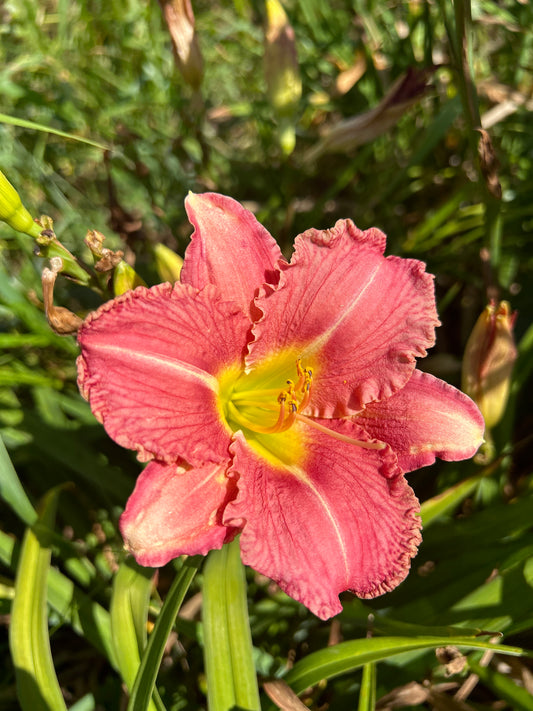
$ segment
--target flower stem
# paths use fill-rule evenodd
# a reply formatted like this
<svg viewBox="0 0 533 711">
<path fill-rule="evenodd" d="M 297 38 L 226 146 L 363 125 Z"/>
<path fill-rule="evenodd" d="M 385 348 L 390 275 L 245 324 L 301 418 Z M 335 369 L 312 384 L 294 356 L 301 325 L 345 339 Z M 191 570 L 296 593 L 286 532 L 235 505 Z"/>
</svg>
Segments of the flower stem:
<svg viewBox="0 0 533 711">
<path fill-rule="evenodd" d="M 227 612 L 236 703 L 239 708 L 251 711 L 260 711 L 260 705 L 256 671 L 253 656 L 253 647 L 248 614 L 247 589 L 245 571 L 240 555 L 239 539 L 236 539 L 228 545 L 226 580 Z"/>
<path fill-rule="evenodd" d="M 241 562 L 238 539 L 218 550 L 210 553 L 204 569 L 203 604 L 204 654 L 208 693 L 208 705 L 210 711 L 229 711 L 235 707 L 249 711 L 260 711 L 259 698 L 247 608 L 246 583 L 244 568 Z"/>
</svg>

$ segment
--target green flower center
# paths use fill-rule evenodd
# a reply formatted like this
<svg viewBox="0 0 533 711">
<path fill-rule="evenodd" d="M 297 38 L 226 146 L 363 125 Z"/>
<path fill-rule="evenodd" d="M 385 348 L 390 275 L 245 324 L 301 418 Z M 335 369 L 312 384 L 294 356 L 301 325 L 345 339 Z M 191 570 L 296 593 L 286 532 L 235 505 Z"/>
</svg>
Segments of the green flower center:
<svg viewBox="0 0 533 711">
<path fill-rule="evenodd" d="M 276 466 L 300 464 L 305 460 L 307 439 L 312 429 L 320 431 L 335 439 L 367 449 L 382 449 L 386 446 L 383 442 L 358 440 L 327 427 L 321 422 L 301 414 L 311 400 L 313 384 L 317 369 L 302 365 L 299 355 L 293 350 L 287 350 L 267 359 L 250 373 L 244 373 L 238 365 L 227 368 L 218 376 L 219 386 L 218 405 L 222 420 L 232 432 L 242 431 L 249 445 L 261 456 Z"/>
<path fill-rule="evenodd" d="M 219 377 L 220 389 L 218 401 L 221 413 L 228 427 L 233 431 L 241 430 L 249 444 L 262 456 L 274 462 L 289 464 L 295 463 L 304 452 L 304 444 L 302 435 L 295 426 L 299 414 L 310 402 L 313 378 L 313 369 L 302 365 L 299 357 L 291 350 L 268 359 L 250 373 L 243 373 L 241 369 L 234 367 L 226 369 Z"/>
</svg>

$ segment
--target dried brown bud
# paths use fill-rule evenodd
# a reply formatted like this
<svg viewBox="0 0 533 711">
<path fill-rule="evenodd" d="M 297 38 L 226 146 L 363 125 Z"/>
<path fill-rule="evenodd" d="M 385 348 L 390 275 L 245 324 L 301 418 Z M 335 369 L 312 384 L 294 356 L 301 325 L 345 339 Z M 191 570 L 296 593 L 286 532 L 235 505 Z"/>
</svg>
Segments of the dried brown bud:
<svg viewBox="0 0 533 711">
<path fill-rule="evenodd" d="M 199 89 L 203 78 L 203 60 L 195 30 L 195 18 L 190 0 L 159 0 L 172 40 L 176 65 L 187 83 L 195 90 Z"/>
<path fill-rule="evenodd" d="M 61 259 L 57 256 L 50 260 L 52 269 L 46 268 L 43 270 L 42 277 L 43 297 L 46 317 L 50 326 L 57 334 L 64 335 L 70 335 L 76 333 L 82 324 L 82 319 L 64 307 L 55 307 L 53 303 L 53 295 L 54 287 L 58 272 L 62 269 Z"/>
<path fill-rule="evenodd" d="M 488 191 L 497 199 L 501 199 L 502 195 L 502 190 L 498 175 L 499 163 L 491 141 L 489 133 L 485 130 L 480 128 L 476 130 L 480 133 L 480 140 L 478 146 L 478 154 L 480 163 L 480 167 L 485 180 Z"/>
</svg>

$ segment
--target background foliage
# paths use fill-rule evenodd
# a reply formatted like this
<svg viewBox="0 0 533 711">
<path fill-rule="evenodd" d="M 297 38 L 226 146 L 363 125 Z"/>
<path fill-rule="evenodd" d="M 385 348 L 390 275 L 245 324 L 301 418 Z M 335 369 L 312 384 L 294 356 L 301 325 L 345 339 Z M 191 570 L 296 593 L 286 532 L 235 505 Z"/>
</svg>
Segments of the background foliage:
<svg viewBox="0 0 533 711">
<path fill-rule="evenodd" d="M 372 708 L 374 690 L 379 707 L 533 709 L 531 662 L 515 657 L 451 648 L 436 655 L 430 640 L 465 636 L 533 649 L 532 405 L 533 313 L 532 191 L 533 135 L 530 129 L 532 100 L 533 8 L 529 0 L 477 0 L 462 26 L 463 2 L 343 0 L 287 0 L 285 8 L 295 34 L 302 93 L 289 117 L 281 117 L 268 91 L 264 70 L 266 8 L 261 1 L 194 2 L 197 35 L 205 66 L 201 87 L 193 89 L 178 69 L 159 3 L 147 0 L 6 0 L 0 9 L 0 88 L 3 116 L 0 126 L 0 165 L 33 215 L 50 214 L 60 240 L 82 260 L 91 257 L 83 242 L 87 228 L 98 229 L 150 285 L 159 281 L 152 250 L 159 241 L 183 254 L 190 232 L 182 202 L 188 190 L 223 192 L 249 205 L 287 252 L 294 236 L 309 227 L 325 228 L 349 216 L 363 229 L 375 224 L 389 234 L 389 253 L 423 259 L 436 277 L 441 326 L 437 345 L 423 367 L 458 386 L 465 339 L 489 297 L 506 298 L 518 312 L 515 332 L 519 348 L 507 411 L 493 432 L 494 456 L 483 461 L 436 465 L 409 477 L 424 507 L 424 541 L 409 578 L 392 594 L 364 603 L 345 594 L 344 612 L 329 624 L 320 621 L 249 570 L 249 603 L 256 665 L 260 676 L 284 676 L 314 709 Z M 45 661 L 49 635 L 53 654 L 32 699 L 18 699 L 6 631 L 1 634 L 0 708 L 55 708 L 53 668 L 67 705 L 77 710 L 126 708 L 122 682 L 134 679 L 147 634 L 179 569 L 183 593 L 192 576 L 180 561 L 153 575 L 124 562 L 116 522 L 140 468 L 132 455 L 110 442 L 75 386 L 76 341 L 53 334 L 43 316 L 40 274 L 45 263 L 35 253 L 31 238 L 0 226 L 0 432 L 27 499 L 5 453 L 0 457 L 2 506 L 0 540 L 0 609 L 7 624 L 11 612 L 16 633 L 11 648 Z M 205 708 L 200 608 L 201 571 L 191 585 L 167 644 L 158 677 L 156 707 L 175 710 Z M 475 99 L 496 151 L 502 200 L 489 195 L 476 153 L 475 115 L 468 113 L 468 97 Z M 373 658 L 363 657 L 357 646 L 343 647 L 347 672 L 326 682 L 326 663 L 327 645 L 369 637 L 378 650 Z M 96 293 L 60 277 L 55 301 L 82 315 L 102 302 Z M 463 39 L 471 51 L 474 87 L 465 86 L 460 47 Z M 280 143 L 280 128 L 288 119 L 296 133 L 296 149 L 288 155 Z M 19 124 L 22 119 L 71 135 L 71 139 Z M 481 678 L 469 693 L 461 686 L 473 671 Z M 342 122 L 359 116 L 356 128 L 339 133 Z M 297 662 L 308 658 L 313 673 L 306 677 Z M 36 526 L 33 506 L 47 494 Z M 75 137 L 93 140 L 108 150 L 78 142 Z M 336 146 L 323 139 L 328 132 L 341 138 Z M 12 604 L 18 565 L 17 604 Z M 60 494 L 50 489 L 72 481 Z M 27 631 L 21 623 L 37 616 Z"/>
</svg>

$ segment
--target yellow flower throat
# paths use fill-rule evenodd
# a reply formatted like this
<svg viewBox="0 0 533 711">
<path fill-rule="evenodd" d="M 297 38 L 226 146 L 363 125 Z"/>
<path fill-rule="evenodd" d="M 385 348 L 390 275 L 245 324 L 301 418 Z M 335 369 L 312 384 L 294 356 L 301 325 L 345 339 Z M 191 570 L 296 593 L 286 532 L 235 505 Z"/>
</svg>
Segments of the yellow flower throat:
<svg viewBox="0 0 533 711">
<path fill-rule="evenodd" d="M 385 447 L 383 443 L 359 441 L 341 434 L 302 414 L 312 398 L 313 382 L 317 375 L 317 369 L 303 366 L 300 358 L 292 349 L 266 360 L 250 373 L 243 373 L 242 369 L 236 366 L 225 369 L 218 377 L 220 386 L 218 404 L 222 417 L 231 431 L 242 431 L 247 441 L 260 455 L 276 465 L 301 463 L 305 457 L 308 428 L 293 426 L 299 423 L 323 432 L 336 439 L 366 448 L 379 449 Z M 294 374 L 295 368 L 297 377 L 294 382 L 289 376 Z"/>
<path fill-rule="evenodd" d="M 280 392 L 277 388 L 249 389 L 235 389 L 227 404 L 227 413 L 230 420 L 253 432 L 263 434 L 276 434 L 286 431 L 294 424 L 298 413 L 305 409 L 310 400 L 313 372 L 311 368 L 303 369 L 299 357 L 296 364 L 298 379 L 296 384 L 289 378 L 286 382 L 287 388 Z M 279 410 L 277 419 L 273 424 L 268 424 L 274 410 Z M 277 395 L 278 407 L 272 400 Z"/>
</svg>

